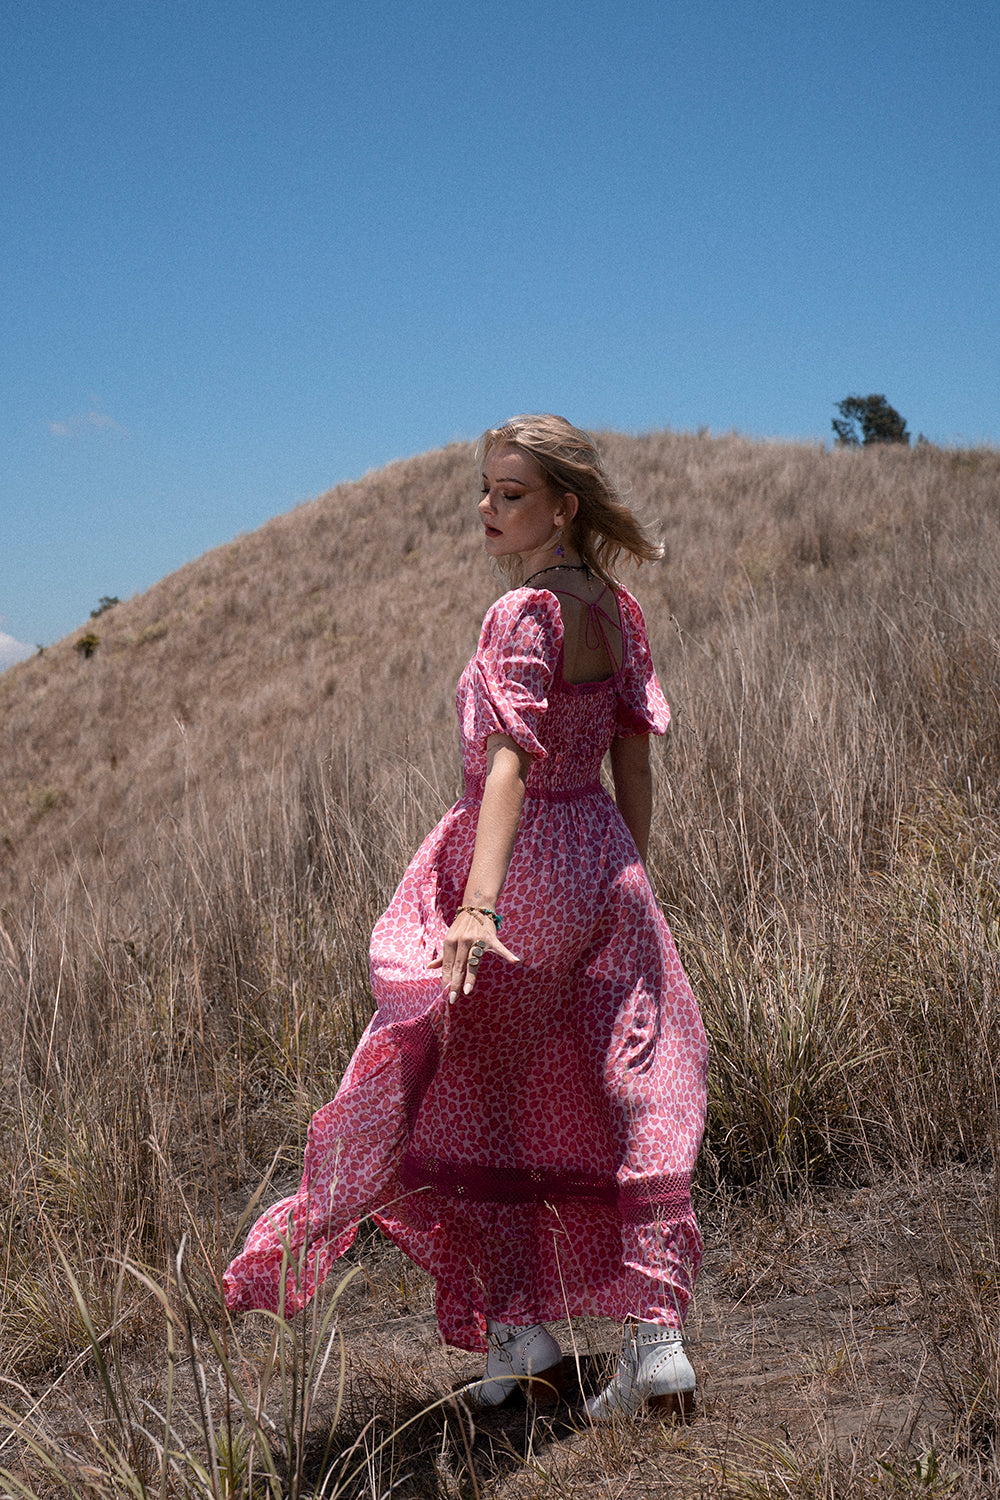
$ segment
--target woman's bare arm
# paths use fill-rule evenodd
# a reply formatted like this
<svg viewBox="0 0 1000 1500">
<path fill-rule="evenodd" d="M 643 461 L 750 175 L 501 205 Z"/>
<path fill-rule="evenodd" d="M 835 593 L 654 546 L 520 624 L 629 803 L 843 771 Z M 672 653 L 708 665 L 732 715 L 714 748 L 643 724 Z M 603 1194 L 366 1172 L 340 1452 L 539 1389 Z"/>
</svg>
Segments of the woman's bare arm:
<svg viewBox="0 0 1000 1500">
<path fill-rule="evenodd" d="M 611 767 L 617 805 L 638 849 L 641 859 L 645 862 L 647 854 L 652 811 L 652 777 L 649 754 L 649 735 L 639 735 L 626 737 L 616 737 L 612 742 L 610 753 Z"/>
<path fill-rule="evenodd" d="M 473 856 L 461 905 L 496 910 L 512 856 L 524 798 L 525 785 L 531 758 L 507 735 L 490 735 L 487 740 L 487 772 L 479 815 Z M 482 943 L 486 950 L 513 964 L 520 960 L 500 941 L 491 918 L 463 911 L 457 914 L 445 938 L 442 955 L 432 966 L 440 964 L 442 983 L 452 1003 L 460 992 L 470 994 L 475 982 L 475 968 L 468 965 L 469 954 L 474 943 Z"/>
</svg>

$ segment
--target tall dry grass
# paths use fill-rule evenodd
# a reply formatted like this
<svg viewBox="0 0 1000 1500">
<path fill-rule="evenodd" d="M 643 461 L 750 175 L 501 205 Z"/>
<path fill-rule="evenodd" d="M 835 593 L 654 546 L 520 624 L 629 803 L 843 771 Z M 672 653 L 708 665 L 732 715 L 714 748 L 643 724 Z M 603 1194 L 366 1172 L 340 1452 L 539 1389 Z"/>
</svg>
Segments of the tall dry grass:
<svg viewBox="0 0 1000 1500">
<path fill-rule="evenodd" d="M 310 1113 L 330 1095 L 370 1010 L 366 939 L 418 839 L 455 795 L 458 770 L 450 697 L 492 587 L 476 554 L 469 450 L 458 446 L 365 477 L 217 551 L 96 622 L 101 646 L 87 662 L 67 642 L 0 678 L 3 894 L 0 898 L 0 1150 L 11 1185 L 4 1209 L 0 1335 L 11 1425 L 8 1442 L 35 1493 L 120 1494 L 142 1468 L 149 1494 L 250 1494 L 245 1467 L 195 1473 L 163 1437 L 134 1436 L 163 1397 L 155 1353 L 197 1318 L 227 1400 L 256 1355 L 224 1321 L 211 1292 L 261 1181 L 274 1196 L 294 1175 Z M 607 441 L 637 505 L 662 523 L 669 560 L 636 580 L 675 724 L 657 754 L 658 800 L 649 867 L 703 1005 L 714 1054 L 702 1203 L 742 1202 L 753 1215 L 805 1191 L 958 1167 L 976 1174 L 983 1196 L 967 1226 L 946 1224 L 948 1305 L 934 1291 L 932 1375 L 949 1411 L 948 1464 L 917 1472 L 906 1455 L 889 1456 L 874 1489 L 864 1464 L 831 1451 L 700 1470 L 707 1495 L 958 1493 L 952 1473 L 993 1484 L 1000 1359 L 995 1290 L 1000 863 L 999 454 L 926 449 L 853 453 L 666 434 Z M 52 1411 L 89 1369 L 103 1417 L 76 1432 L 63 1463 Z M 193 1386 L 175 1439 L 195 1458 L 209 1441 Z M 150 1392 L 127 1419 L 122 1404 L 145 1357 Z M 24 1439 L 35 1433 L 54 1468 L 34 1476 Z M 170 1269 L 185 1236 L 188 1278 L 182 1295 Z M 234 1442 L 263 1442 L 252 1422 Z M 475 1466 L 453 1484 L 473 1494 Z M 598 1450 L 609 1485 L 615 1455 Z M 35 1386 L 50 1393 L 32 1418 Z"/>
</svg>

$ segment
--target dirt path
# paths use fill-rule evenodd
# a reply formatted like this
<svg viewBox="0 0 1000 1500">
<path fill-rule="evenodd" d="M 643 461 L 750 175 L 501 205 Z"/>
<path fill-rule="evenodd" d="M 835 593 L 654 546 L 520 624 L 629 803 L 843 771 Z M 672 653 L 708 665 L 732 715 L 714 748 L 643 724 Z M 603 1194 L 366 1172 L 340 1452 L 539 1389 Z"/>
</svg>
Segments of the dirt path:
<svg viewBox="0 0 1000 1500">
<path fill-rule="evenodd" d="M 420 1496 L 475 1493 L 468 1476 L 471 1459 L 483 1496 L 714 1495 L 827 1494 L 807 1486 L 818 1469 L 834 1467 L 855 1475 L 858 1496 L 869 1479 L 878 1494 L 956 1494 L 957 1479 L 921 1483 L 920 1456 L 948 1447 L 953 1422 L 941 1383 L 959 1336 L 953 1258 L 943 1224 L 960 1218 L 968 1232 L 982 1212 L 983 1181 L 957 1173 L 936 1182 L 829 1195 L 761 1218 L 737 1209 L 706 1214 L 708 1253 L 688 1327 L 691 1356 L 699 1375 L 698 1413 L 688 1427 L 661 1427 L 644 1419 L 597 1433 L 585 1422 L 581 1393 L 598 1388 L 619 1336 L 610 1323 L 585 1319 L 552 1327 L 567 1354 L 569 1398 L 551 1418 L 520 1406 L 480 1415 L 463 1430 L 445 1406 L 417 1427 L 419 1442 L 400 1441 L 398 1458 L 436 1451 L 437 1459 L 392 1494 Z M 367 1421 L 403 1418 L 479 1373 L 477 1358 L 438 1347 L 429 1285 L 388 1245 L 361 1254 L 362 1274 L 343 1302 L 342 1319 L 351 1370 L 354 1432 Z"/>
</svg>

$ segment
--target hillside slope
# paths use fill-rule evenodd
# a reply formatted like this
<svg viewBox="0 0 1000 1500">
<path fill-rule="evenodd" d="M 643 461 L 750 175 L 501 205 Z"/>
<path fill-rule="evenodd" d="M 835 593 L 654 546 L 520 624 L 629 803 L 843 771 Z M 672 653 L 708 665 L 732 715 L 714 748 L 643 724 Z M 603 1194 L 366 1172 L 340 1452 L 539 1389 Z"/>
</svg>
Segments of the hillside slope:
<svg viewBox="0 0 1000 1500">
<path fill-rule="evenodd" d="M 468 451 L 449 449 L 347 484 L 200 558 L 0 679 L 0 831 L 6 880 L 53 871 L 71 853 L 88 865 L 98 850 L 104 863 L 138 827 L 176 818 L 186 793 L 202 793 L 214 809 L 267 778 L 275 764 L 307 743 L 323 745 L 378 730 L 373 708 L 403 673 L 438 681 L 425 662 L 429 641 L 445 660 L 439 697 L 444 704 L 446 675 L 475 638 L 477 614 L 490 593 L 484 569 L 468 588 L 452 589 L 452 564 L 429 590 L 418 561 L 438 553 L 448 560 L 473 535 Z M 74 642 L 93 627 L 100 643 L 89 660 L 74 649 Z"/>
<path fill-rule="evenodd" d="M 455 444 L 347 483 L 200 558 L 94 622 L 100 645 L 88 660 L 73 648 L 82 631 L 0 677 L 0 898 L 57 874 L 67 864 L 128 877 L 118 864 L 141 831 L 175 823 L 185 798 L 197 793 L 211 815 L 239 798 L 253 798 L 306 751 L 323 756 L 385 754 L 416 765 L 455 746 L 450 704 L 455 680 L 474 643 L 481 614 L 496 590 L 478 548 L 472 449 Z M 645 569 L 633 585 L 647 608 L 654 648 L 672 698 L 686 638 L 714 656 L 718 629 L 750 599 L 801 599 L 851 587 L 850 577 L 864 572 L 869 593 L 906 557 L 930 552 L 948 529 L 960 543 L 948 569 L 980 564 L 997 539 L 976 530 L 995 525 L 998 455 L 954 455 L 932 449 L 830 454 L 816 448 L 658 433 L 640 437 L 608 436 L 611 462 L 640 511 L 660 525 L 668 547 L 667 564 Z M 690 694 L 683 689 L 677 707 L 690 711 Z"/>
</svg>

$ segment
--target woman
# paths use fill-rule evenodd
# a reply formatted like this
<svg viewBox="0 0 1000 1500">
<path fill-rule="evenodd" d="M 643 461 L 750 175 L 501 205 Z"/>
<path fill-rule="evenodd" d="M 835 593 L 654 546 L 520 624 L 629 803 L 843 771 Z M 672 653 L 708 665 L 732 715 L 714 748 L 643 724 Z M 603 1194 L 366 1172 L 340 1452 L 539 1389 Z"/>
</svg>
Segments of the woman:
<svg viewBox="0 0 1000 1500">
<path fill-rule="evenodd" d="M 702 1250 L 688 1192 L 704 1122 L 706 1046 L 697 1008 L 643 868 L 652 810 L 648 736 L 665 732 L 669 715 L 653 670 L 640 607 L 614 580 L 617 559 L 649 560 L 661 553 L 617 495 L 590 436 L 555 416 L 528 416 L 487 432 L 480 443 L 484 548 L 514 587 L 491 608 L 457 692 L 466 793 L 424 841 L 372 936 L 371 971 L 377 1010 L 333 1100 L 312 1119 L 301 1189 L 260 1218 L 224 1279 L 230 1308 L 298 1308 L 310 1297 L 368 1213 L 407 1254 L 435 1277 L 438 1326 L 446 1343 L 487 1353 L 485 1376 L 464 1391 L 476 1406 L 496 1405 L 521 1385 L 538 1400 L 552 1400 L 559 1389 L 562 1355 L 545 1322 L 590 1313 L 626 1322 L 616 1376 L 587 1406 L 595 1421 L 644 1406 L 689 1411 L 696 1382 L 680 1334 Z M 600 765 L 609 749 L 615 800 L 599 784 Z"/>
</svg>

